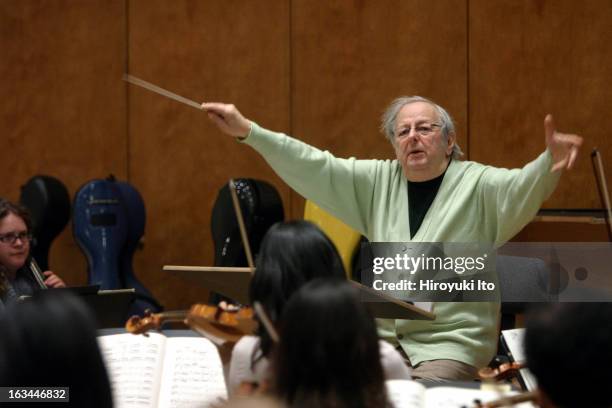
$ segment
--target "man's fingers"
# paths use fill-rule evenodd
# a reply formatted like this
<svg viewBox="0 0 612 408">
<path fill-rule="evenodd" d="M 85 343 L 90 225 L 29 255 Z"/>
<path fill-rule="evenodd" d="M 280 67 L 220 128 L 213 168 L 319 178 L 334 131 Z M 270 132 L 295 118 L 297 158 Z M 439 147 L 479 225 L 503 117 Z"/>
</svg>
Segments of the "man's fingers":
<svg viewBox="0 0 612 408">
<path fill-rule="evenodd" d="M 237 111 L 234 105 L 230 104 L 218 103 L 208 103 L 204 102 L 206 103 L 202 103 L 202 109 L 209 113 L 211 112 L 223 117 L 227 118 L 229 116 L 233 114 Z"/>
<path fill-rule="evenodd" d="M 583 138 L 580 136 L 573 134 L 563 134 L 563 141 L 572 145 L 578 147 L 582 146 L 583 142 Z"/>
<path fill-rule="evenodd" d="M 208 112 L 207 114 L 208 116 L 216 125 L 221 126 L 227 126 L 227 124 L 224 117 L 216 113 L 212 112 Z"/>
<path fill-rule="evenodd" d="M 544 121 L 545 133 L 545 138 L 547 145 L 551 142 L 555 131 L 555 128 L 553 116 L 551 114 L 547 114 Z"/>
<path fill-rule="evenodd" d="M 566 167 L 567 159 L 565 159 L 561 161 L 554 164 L 555 165 L 551 168 L 550 172 L 553 173 Z"/>
<path fill-rule="evenodd" d="M 236 107 L 232 104 L 214 103 L 202 103 L 202 109 L 207 112 L 209 119 L 214 122 L 216 126 L 225 133 L 235 137 L 244 138 L 247 136 L 251 128 L 251 123 L 243 117 Z"/>
<path fill-rule="evenodd" d="M 572 168 L 577 157 L 578 153 L 578 148 L 575 146 L 574 145 L 571 149 L 569 158 L 568 162 L 567 167 L 568 170 Z"/>
<path fill-rule="evenodd" d="M 208 112 L 209 111 L 220 113 L 224 112 L 226 108 L 228 105 L 226 104 L 214 102 L 205 102 L 201 104 L 202 108 L 203 109 Z"/>
</svg>

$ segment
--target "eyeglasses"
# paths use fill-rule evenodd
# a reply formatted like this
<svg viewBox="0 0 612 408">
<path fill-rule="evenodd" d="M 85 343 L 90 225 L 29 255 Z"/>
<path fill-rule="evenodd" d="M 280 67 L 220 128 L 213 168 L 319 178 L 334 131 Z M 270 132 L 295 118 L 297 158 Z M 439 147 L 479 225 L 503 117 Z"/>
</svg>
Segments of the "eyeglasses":
<svg viewBox="0 0 612 408">
<path fill-rule="evenodd" d="M 22 242 L 29 242 L 32 240 L 32 236 L 33 235 L 28 232 L 23 231 L 18 233 L 16 232 L 9 233 L 0 235 L 0 241 L 1 243 L 13 245 L 19 238 Z"/>
<path fill-rule="evenodd" d="M 427 137 L 432 134 L 435 130 L 435 128 L 440 128 L 443 126 L 433 123 L 435 124 L 420 124 L 414 128 L 415 132 L 421 136 Z M 412 129 L 411 127 L 407 127 L 400 130 L 396 134 L 396 138 L 401 138 L 405 137 L 409 135 Z"/>
</svg>

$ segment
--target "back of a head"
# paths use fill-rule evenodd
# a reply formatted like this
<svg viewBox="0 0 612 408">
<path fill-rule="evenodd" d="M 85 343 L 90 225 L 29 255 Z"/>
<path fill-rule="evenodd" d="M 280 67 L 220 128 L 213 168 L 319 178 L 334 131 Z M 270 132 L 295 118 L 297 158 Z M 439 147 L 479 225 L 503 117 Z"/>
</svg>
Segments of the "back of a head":
<svg viewBox="0 0 612 408">
<path fill-rule="evenodd" d="M 610 376 L 607 370 L 612 366 L 612 303 L 559 303 L 535 311 L 527 322 L 525 341 L 525 349 L 528 366 L 537 379 L 539 388 L 559 408 L 587 407 L 596 408 L 612 407 L 612 395 L 608 392 Z"/>
<path fill-rule="evenodd" d="M 113 406 L 109 380 L 96 339 L 95 322 L 86 307 L 79 299 L 67 292 L 54 293 L 44 291 L 26 301 L 11 306 L 0 319 L 0 386 L 28 386 L 69 387 L 70 406 L 107 407 Z"/>
<path fill-rule="evenodd" d="M 259 301 L 268 313 L 273 322 L 277 322 L 281 317 L 285 304 L 292 295 L 307 282 L 319 277 L 331 277 L 344 278 L 345 274 L 342 261 L 334 245 L 324 233 L 315 225 L 306 221 L 291 221 L 273 225 L 264 238 L 256 262 L 256 271 L 251 281 L 250 288 L 250 297 L 251 303 Z M 266 335 L 262 331 L 262 348 L 267 355 Z"/>
<path fill-rule="evenodd" d="M 290 300 L 286 306 L 281 325 L 280 342 L 275 352 L 274 376 L 278 395 L 292 407 L 310 406 L 361 407 L 384 407 L 386 403 L 383 372 L 381 366 L 377 332 L 374 320 L 360 300 L 356 289 L 344 280 L 327 278 L 314 280 L 303 286 Z"/>
</svg>

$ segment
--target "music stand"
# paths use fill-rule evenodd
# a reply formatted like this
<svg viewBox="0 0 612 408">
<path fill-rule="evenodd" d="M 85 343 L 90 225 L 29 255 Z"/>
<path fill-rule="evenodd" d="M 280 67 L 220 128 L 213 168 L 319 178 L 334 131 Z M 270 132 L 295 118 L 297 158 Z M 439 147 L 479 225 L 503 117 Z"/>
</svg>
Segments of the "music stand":
<svg viewBox="0 0 612 408">
<path fill-rule="evenodd" d="M 123 327 L 127 318 L 130 307 L 136 298 L 136 294 L 135 289 L 99 290 L 99 285 L 89 285 L 85 286 L 81 286 L 49 289 L 44 291 L 49 294 L 60 296 L 68 292 L 73 294 L 80 298 L 90 311 L 95 318 L 97 323 L 97 329 L 101 329 Z M 26 300 L 31 296 L 21 296 L 20 300 Z"/>
<path fill-rule="evenodd" d="M 236 216 L 239 226 L 241 238 L 249 267 L 208 267 L 165 265 L 163 269 L 183 278 L 188 279 L 215 292 L 220 293 L 244 304 L 249 304 L 249 286 L 251 277 L 255 271 L 255 267 L 243 217 L 234 182 L 230 178 L 229 187 Z M 351 281 L 359 289 L 361 301 L 366 303 L 374 317 L 381 318 L 423 320 L 435 320 L 434 314 L 411 304 L 398 300 L 357 282 Z"/>
<path fill-rule="evenodd" d="M 249 286 L 252 275 L 252 269 L 247 267 L 212 267 L 165 265 L 162 270 L 169 272 L 173 275 L 189 280 L 212 291 L 218 292 L 239 302 L 245 304 L 249 304 Z M 359 291 L 361 300 L 368 306 L 374 317 L 379 318 L 421 320 L 434 320 L 436 315 L 409 303 L 398 300 L 357 282 L 350 281 Z"/>
</svg>

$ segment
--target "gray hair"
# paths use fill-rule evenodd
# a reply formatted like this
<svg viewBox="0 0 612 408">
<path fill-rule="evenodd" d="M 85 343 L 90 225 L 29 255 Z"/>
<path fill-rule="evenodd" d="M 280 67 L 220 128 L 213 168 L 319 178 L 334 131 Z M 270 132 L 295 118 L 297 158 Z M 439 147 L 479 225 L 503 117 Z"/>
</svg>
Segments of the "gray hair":
<svg viewBox="0 0 612 408">
<path fill-rule="evenodd" d="M 404 106 L 416 102 L 423 102 L 431 104 L 435 108 L 441 122 L 441 128 L 442 134 L 446 141 L 451 133 L 455 133 L 455 127 L 452 119 L 446 110 L 429 99 L 419 96 L 404 96 L 396 99 L 391 103 L 382 116 L 380 130 L 391 143 L 395 147 L 395 128 L 397 115 Z M 451 155 L 453 159 L 458 159 L 464 154 L 456 141 L 455 141 Z"/>
</svg>

